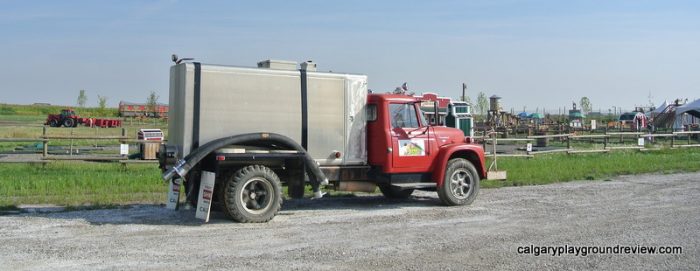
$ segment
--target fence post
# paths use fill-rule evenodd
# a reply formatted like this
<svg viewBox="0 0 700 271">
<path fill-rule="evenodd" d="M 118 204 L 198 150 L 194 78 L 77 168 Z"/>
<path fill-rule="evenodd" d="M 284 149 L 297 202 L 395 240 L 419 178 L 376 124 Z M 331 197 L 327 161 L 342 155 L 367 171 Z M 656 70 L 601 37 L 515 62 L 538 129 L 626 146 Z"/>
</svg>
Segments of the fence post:
<svg viewBox="0 0 700 271">
<path fill-rule="evenodd" d="M 674 146 L 675 139 L 675 135 L 674 133 L 671 137 L 671 148 L 675 147 Z"/>
<path fill-rule="evenodd" d="M 608 141 L 608 137 L 609 139 L 608 135 L 605 135 L 604 140 L 604 149 L 607 149 Z"/>
<path fill-rule="evenodd" d="M 567 136 L 567 149 L 570 149 L 571 147 L 571 137 L 569 136 Z"/>
<path fill-rule="evenodd" d="M 47 157 L 48 153 L 48 141 L 46 137 L 47 135 L 47 128 L 44 124 L 43 129 L 42 135 L 43 141 L 43 150 L 42 157 L 45 158 Z"/>
<path fill-rule="evenodd" d="M 70 146 L 69 153 L 70 151 L 69 155 L 72 156 L 73 154 L 73 145 L 74 141 L 73 140 L 74 128 L 70 127 L 72 128 L 68 128 L 70 129 L 70 137 L 71 137 L 70 142 Z"/>
</svg>

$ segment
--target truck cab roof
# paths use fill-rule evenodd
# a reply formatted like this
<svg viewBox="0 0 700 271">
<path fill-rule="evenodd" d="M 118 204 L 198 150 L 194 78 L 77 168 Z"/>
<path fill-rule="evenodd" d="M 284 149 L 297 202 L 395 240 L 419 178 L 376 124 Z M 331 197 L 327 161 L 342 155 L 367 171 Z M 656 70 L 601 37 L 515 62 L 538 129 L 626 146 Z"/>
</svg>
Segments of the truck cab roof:
<svg viewBox="0 0 700 271">
<path fill-rule="evenodd" d="M 371 93 L 373 94 L 368 94 L 368 101 L 383 102 L 390 101 L 407 103 L 408 102 L 418 102 L 420 101 L 416 98 L 412 96 L 397 94 L 381 94 Z"/>
</svg>

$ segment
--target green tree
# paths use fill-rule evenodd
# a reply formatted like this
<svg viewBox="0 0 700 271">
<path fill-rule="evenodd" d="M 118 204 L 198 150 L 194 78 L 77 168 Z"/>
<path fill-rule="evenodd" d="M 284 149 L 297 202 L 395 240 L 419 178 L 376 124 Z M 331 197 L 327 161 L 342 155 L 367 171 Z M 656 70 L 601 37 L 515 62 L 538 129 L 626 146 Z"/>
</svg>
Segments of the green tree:
<svg viewBox="0 0 700 271">
<path fill-rule="evenodd" d="M 77 101 L 79 107 L 84 107 L 88 99 L 84 89 L 81 89 L 78 96 Z"/>
<path fill-rule="evenodd" d="M 101 115 L 105 115 L 106 111 L 106 105 L 108 97 L 98 95 L 98 111 L 100 114 Z"/>
<path fill-rule="evenodd" d="M 488 111 L 489 103 L 488 98 L 487 98 L 485 93 L 481 92 L 479 92 L 477 98 L 477 103 L 475 107 L 476 112 L 478 112 L 481 116 L 485 116 L 487 111 Z"/>
<path fill-rule="evenodd" d="M 152 117 L 158 117 L 157 114 L 157 102 L 159 98 L 155 91 L 151 91 L 151 92 L 147 98 L 147 102 L 146 102 L 148 110 L 153 113 Z"/>
<path fill-rule="evenodd" d="M 588 114 L 592 111 L 592 105 L 588 97 L 582 97 L 580 100 L 580 107 L 583 113 Z"/>
</svg>

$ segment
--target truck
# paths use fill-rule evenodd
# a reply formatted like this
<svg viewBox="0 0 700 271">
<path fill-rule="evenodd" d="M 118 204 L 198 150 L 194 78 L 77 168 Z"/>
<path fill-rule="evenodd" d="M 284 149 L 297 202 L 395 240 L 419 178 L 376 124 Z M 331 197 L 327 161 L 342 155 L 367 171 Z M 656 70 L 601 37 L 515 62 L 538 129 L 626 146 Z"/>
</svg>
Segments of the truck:
<svg viewBox="0 0 700 271">
<path fill-rule="evenodd" d="M 77 115 L 74 110 L 69 108 L 66 108 L 61 110 L 60 114 L 50 114 L 48 115 L 44 125 L 48 125 L 51 127 L 58 127 L 62 126 L 67 127 L 76 127 L 81 124 L 91 127 L 95 127 L 95 126 L 104 128 L 119 127 L 121 126 L 121 120 L 113 119 L 89 118 L 84 118 Z"/>
<path fill-rule="evenodd" d="M 309 186 L 314 198 L 321 198 L 327 188 L 345 191 L 375 191 L 377 187 L 386 198 L 406 199 L 416 190 L 435 191 L 444 206 L 470 205 L 478 195 L 480 180 L 486 177 L 484 151 L 459 129 L 429 124 L 422 115 L 420 98 L 399 94 L 382 94 L 369 92 L 367 75 L 317 71 L 315 62 L 302 62 L 297 69 L 297 62 L 268 60 L 259 62 L 257 67 L 211 65 L 194 62 L 177 63 L 170 68 L 169 113 L 167 143 L 160 146 L 158 156 L 163 179 L 170 183 L 169 208 L 178 208 L 180 187 L 184 186 L 186 201 L 197 207 L 197 217 L 207 220 L 211 208 L 217 207 L 236 222 L 268 222 L 278 213 L 282 203 L 282 185 L 286 185 L 289 198 L 303 198 Z"/>
</svg>

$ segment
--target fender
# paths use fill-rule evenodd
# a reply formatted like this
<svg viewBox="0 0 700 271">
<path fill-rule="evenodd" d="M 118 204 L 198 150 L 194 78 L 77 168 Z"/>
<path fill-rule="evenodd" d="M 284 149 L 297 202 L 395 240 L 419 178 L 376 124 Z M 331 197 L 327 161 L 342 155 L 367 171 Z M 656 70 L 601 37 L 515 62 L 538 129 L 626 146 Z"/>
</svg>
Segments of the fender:
<svg viewBox="0 0 700 271">
<path fill-rule="evenodd" d="M 449 144 L 441 147 L 439 151 L 440 151 L 434 163 L 432 175 L 434 181 L 438 187 L 442 186 L 448 161 L 452 158 L 457 157 L 464 158 L 470 161 L 475 167 L 481 178 L 485 178 L 486 174 L 485 167 L 485 161 L 483 148 L 479 145 L 469 144 Z"/>
</svg>

